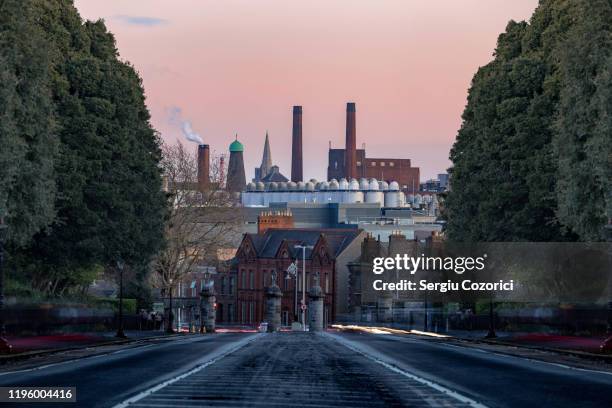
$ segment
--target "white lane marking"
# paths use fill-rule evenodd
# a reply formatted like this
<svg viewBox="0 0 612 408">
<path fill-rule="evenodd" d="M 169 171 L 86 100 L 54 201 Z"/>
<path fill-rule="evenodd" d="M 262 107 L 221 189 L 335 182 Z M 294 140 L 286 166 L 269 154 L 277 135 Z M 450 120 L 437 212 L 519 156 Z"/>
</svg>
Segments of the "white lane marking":
<svg viewBox="0 0 612 408">
<path fill-rule="evenodd" d="M 337 341 L 339 343 L 355 352 L 359 353 L 370 360 L 375 362 L 394 372 L 434 389 L 458 401 L 469 405 L 475 408 L 487 408 L 487 406 L 434 382 L 407 372 L 366 352 L 357 346 L 355 342 L 343 338 L 339 336 L 323 332 L 321 332 L 321 335 Z"/>
<path fill-rule="evenodd" d="M 56 366 L 89 360 L 121 353 L 127 351 L 139 351 L 143 349 L 155 346 L 159 346 L 176 345 L 176 343 L 191 342 L 203 339 L 201 337 L 196 339 L 179 339 L 144 345 L 140 345 L 134 344 L 134 346 L 106 353 L 90 356 L 80 357 L 54 363 L 47 364 L 26 369 L 16 370 L 12 371 L 0 372 L 0 377 L 5 375 L 32 372 Z M 83 350 L 89 350 L 93 348 L 88 347 Z"/>
<path fill-rule="evenodd" d="M 514 358 L 545 365 L 549 365 L 570 370 L 572 370 L 589 373 L 603 374 L 612 376 L 612 372 L 608 371 L 603 371 L 572 366 L 560 363 L 551 362 L 534 358 L 505 353 L 482 349 L 472 346 L 441 343 L 428 343 L 432 345 L 434 344 L 445 347 L 454 348 L 467 352 L 471 351 L 485 354 L 489 354 L 510 359 Z M 403 342 L 416 342 L 422 344 L 427 342 L 427 340 L 417 339 L 407 339 L 394 335 L 392 335 L 385 338 Z"/>
<path fill-rule="evenodd" d="M 222 347 L 214 351 L 208 356 L 203 359 L 204 361 L 194 368 L 182 374 L 172 378 L 143 391 L 128 399 L 115 405 L 113 408 L 123 408 L 127 407 L 131 404 L 136 402 L 165 387 L 196 373 L 213 364 L 228 355 L 240 349 L 264 335 L 261 332 L 257 334 Z"/>
</svg>

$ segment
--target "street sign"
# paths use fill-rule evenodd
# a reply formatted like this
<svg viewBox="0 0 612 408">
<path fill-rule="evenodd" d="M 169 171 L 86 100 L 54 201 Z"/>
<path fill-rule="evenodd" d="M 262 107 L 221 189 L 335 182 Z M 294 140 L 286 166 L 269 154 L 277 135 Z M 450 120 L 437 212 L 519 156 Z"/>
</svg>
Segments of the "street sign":
<svg viewBox="0 0 612 408">
<path fill-rule="evenodd" d="M 295 276 L 297 272 L 297 268 L 298 270 L 296 263 L 291 263 L 287 269 L 287 271 L 288 275 Z"/>
</svg>

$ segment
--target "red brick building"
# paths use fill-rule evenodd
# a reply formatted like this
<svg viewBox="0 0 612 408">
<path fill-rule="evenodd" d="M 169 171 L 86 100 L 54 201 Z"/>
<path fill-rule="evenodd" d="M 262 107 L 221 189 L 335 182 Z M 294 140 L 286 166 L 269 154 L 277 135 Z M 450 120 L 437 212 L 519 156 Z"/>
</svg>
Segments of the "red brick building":
<svg viewBox="0 0 612 408">
<path fill-rule="evenodd" d="M 367 158 L 365 148 L 357 149 L 357 142 L 356 109 L 355 103 L 349 101 L 347 105 L 346 118 L 346 132 L 345 149 L 332 149 L 330 144 L 328 159 L 327 180 L 345 178 L 349 181 L 353 178 L 375 178 L 382 181 L 390 182 L 395 181 L 399 183 L 401 190 L 405 193 L 413 193 L 419 190 L 420 178 L 420 171 L 418 167 L 412 167 L 410 159 L 388 158 Z"/>
<path fill-rule="evenodd" d="M 377 158 L 368 158 L 364 149 L 356 149 L 356 166 L 357 178 L 375 178 L 380 181 L 396 181 L 400 184 L 400 189 L 406 193 L 411 193 L 419 191 L 420 183 L 420 169 L 417 167 L 411 167 L 411 159 Z M 329 149 L 328 166 L 328 170 L 327 174 L 328 180 L 335 179 L 347 178 L 345 170 L 345 160 L 346 154 L 345 149 Z"/>
<path fill-rule="evenodd" d="M 288 266 L 297 259 L 299 260 L 298 305 L 302 295 L 302 249 L 295 249 L 296 245 L 313 246 L 312 250 L 306 250 L 306 291 L 314 284 L 315 273 L 319 274 L 321 287 L 325 295 L 324 304 L 324 315 L 327 323 L 334 321 L 338 313 L 346 313 L 348 309 L 348 263 L 359 256 L 361 242 L 366 235 L 360 230 L 354 229 L 279 229 L 271 228 L 260 234 L 245 234 L 236 254 L 235 266 L 237 273 L 237 322 L 246 325 L 256 325 L 263 321 L 265 313 L 265 302 L 264 291 L 271 283 L 273 272 L 276 272 L 276 282 L 283 294 L 281 306 L 281 320 L 284 325 L 289 325 L 294 321 L 295 309 L 295 279 L 286 279 Z"/>
</svg>

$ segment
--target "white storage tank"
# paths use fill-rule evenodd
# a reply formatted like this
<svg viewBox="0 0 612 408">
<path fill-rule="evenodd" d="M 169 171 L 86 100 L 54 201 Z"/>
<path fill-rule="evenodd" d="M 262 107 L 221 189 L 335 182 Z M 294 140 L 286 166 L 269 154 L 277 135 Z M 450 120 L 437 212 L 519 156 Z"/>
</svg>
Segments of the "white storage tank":
<svg viewBox="0 0 612 408">
<path fill-rule="evenodd" d="M 369 190 L 373 191 L 377 191 L 380 189 L 378 181 L 374 178 L 372 178 L 369 183 Z"/>
<path fill-rule="evenodd" d="M 385 207 L 400 207 L 400 193 L 402 192 L 396 191 L 389 191 L 385 193 Z"/>
<path fill-rule="evenodd" d="M 369 183 L 367 179 L 366 178 L 362 178 L 359 183 L 360 185 L 360 189 L 364 191 L 368 190 L 369 188 Z"/>
<path fill-rule="evenodd" d="M 384 205 L 384 193 L 383 193 L 379 191 L 368 191 L 366 194 L 366 203 L 377 203 L 381 205 L 381 206 Z"/>
</svg>

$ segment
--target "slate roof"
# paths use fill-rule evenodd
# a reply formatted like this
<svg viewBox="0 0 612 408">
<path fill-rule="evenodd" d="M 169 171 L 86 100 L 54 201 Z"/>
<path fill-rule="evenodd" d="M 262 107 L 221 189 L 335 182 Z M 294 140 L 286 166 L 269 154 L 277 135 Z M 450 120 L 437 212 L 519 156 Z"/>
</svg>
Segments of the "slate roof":
<svg viewBox="0 0 612 408">
<path fill-rule="evenodd" d="M 314 246 L 318 241 L 320 236 L 324 235 L 331 253 L 334 258 L 341 254 L 347 246 L 357 238 L 361 231 L 357 229 L 269 229 L 263 234 L 247 234 L 251 240 L 259 257 L 264 258 L 274 258 L 283 243 L 287 241 L 290 251 L 291 257 L 302 257 L 301 249 L 295 249 L 294 245 L 307 245 Z M 311 259 L 312 251 L 307 249 L 306 252 L 306 258 Z"/>
</svg>

